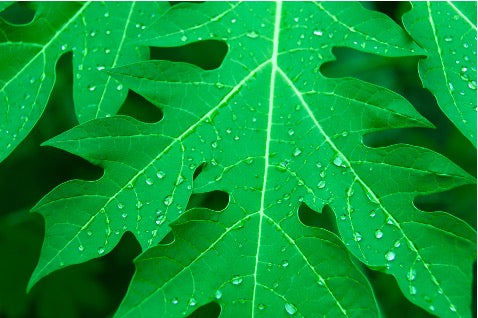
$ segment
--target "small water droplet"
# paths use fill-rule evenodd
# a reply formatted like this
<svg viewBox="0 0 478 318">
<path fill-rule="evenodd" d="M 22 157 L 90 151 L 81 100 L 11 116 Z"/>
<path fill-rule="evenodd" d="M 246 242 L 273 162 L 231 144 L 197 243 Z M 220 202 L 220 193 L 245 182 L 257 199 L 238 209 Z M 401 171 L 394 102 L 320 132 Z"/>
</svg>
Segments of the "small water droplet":
<svg viewBox="0 0 478 318">
<path fill-rule="evenodd" d="M 156 174 L 156 175 L 159 179 L 163 179 L 165 177 L 165 173 L 164 172 L 159 170 Z"/>
<path fill-rule="evenodd" d="M 222 89 L 224 86 L 224 84 L 220 82 L 216 82 L 215 85 L 217 88 Z"/>
<path fill-rule="evenodd" d="M 116 89 L 119 91 L 121 91 L 123 89 L 123 85 L 122 84 L 118 84 L 120 85 L 117 85 Z"/>
<path fill-rule="evenodd" d="M 383 237 L 383 233 L 382 230 L 378 229 L 375 231 L 375 236 L 378 240 L 379 239 Z"/>
<path fill-rule="evenodd" d="M 447 83 L 449 84 L 449 88 L 452 93 L 454 91 L 454 87 L 452 83 L 451 82 Z"/>
<path fill-rule="evenodd" d="M 82 252 L 84 251 L 84 246 L 83 245 L 79 245 L 78 248 L 79 251 Z"/>
<path fill-rule="evenodd" d="M 294 135 L 295 131 L 293 129 L 289 129 L 288 132 L 288 133 L 290 136 Z"/>
<path fill-rule="evenodd" d="M 358 242 L 362 240 L 362 236 L 361 233 L 357 232 L 355 232 L 354 235 L 354 239 L 357 243 Z"/>
<path fill-rule="evenodd" d="M 125 206 L 121 203 L 118 203 L 117 205 L 118 209 L 123 209 L 124 207 Z"/>
<path fill-rule="evenodd" d="M 103 247 L 99 247 L 101 248 L 98 248 L 98 254 L 100 255 L 104 254 L 105 250 Z"/>
<path fill-rule="evenodd" d="M 222 298 L 222 294 L 223 295 L 221 290 L 216 290 L 215 294 L 215 298 L 219 300 L 220 299 Z"/>
<path fill-rule="evenodd" d="M 447 42 L 449 42 L 453 41 L 453 37 L 451 36 L 447 36 L 443 39 Z"/>
<path fill-rule="evenodd" d="M 109 16 L 109 12 L 105 12 L 104 15 L 105 18 L 108 18 Z"/>
<path fill-rule="evenodd" d="M 155 221 L 155 222 L 157 225 L 161 225 L 165 222 L 166 218 L 166 215 L 164 214 L 160 214 Z"/>
<path fill-rule="evenodd" d="M 341 155 L 338 155 L 334 158 L 333 163 L 333 164 L 339 167 L 346 167 L 346 165 L 344 163 L 343 159 Z"/>
<path fill-rule="evenodd" d="M 177 186 L 181 184 L 185 181 L 185 178 L 181 175 L 180 174 L 177 178 L 176 183 L 175 185 Z"/>
<path fill-rule="evenodd" d="M 91 91 L 95 91 L 96 88 L 97 87 L 91 84 L 87 86 L 88 90 Z"/>
<path fill-rule="evenodd" d="M 253 31 L 246 33 L 246 36 L 253 39 L 257 38 L 259 35 L 257 32 Z"/>
<path fill-rule="evenodd" d="M 127 213 L 125 212 L 121 214 L 122 218 L 126 218 L 127 217 Z"/>
<path fill-rule="evenodd" d="M 197 300 L 193 297 L 188 301 L 188 305 L 192 307 L 196 305 L 197 304 Z"/>
<path fill-rule="evenodd" d="M 297 309 L 294 305 L 290 303 L 286 303 L 284 306 L 284 307 L 286 311 L 289 315 L 293 315 L 296 314 L 297 310 Z"/>
<path fill-rule="evenodd" d="M 287 260 L 283 260 L 281 264 L 283 268 L 284 267 L 288 267 L 289 263 Z"/>
<path fill-rule="evenodd" d="M 137 201 L 136 206 L 139 210 L 143 205 L 144 204 L 140 201 Z"/>
<path fill-rule="evenodd" d="M 455 312 L 456 312 L 456 308 L 453 304 L 449 306 L 450 311 Z"/>
<path fill-rule="evenodd" d="M 171 303 L 175 305 L 178 304 L 178 300 L 175 296 L 171 301 Z"/>
<path fill-rule="evenodd" d="M 213 148 L 217 148 L 217 142 L 215 141 L 211 143 L 211 147 Z"/>
<path fill-rule="evenodd" d="M 232 24 L 236 23 L 237 20 L 235 19 L 231 19 L 231 23 L 234 23 Z"/>
<path fill-rule="evenodd" d="M 302 150 L 298 148 L 295 148 L 293 154 L 294 158 L 295 157 L 299 156 L 302 152 Z"/>
<path fill-rule="evenodd" d="M 243 282 L 243 278 L 237 275 L 233 277 L 232 282 L 233 285 L 239 285 Z"/>
<path fill-rule="evenodd" d="M 93 234 L 91 230 L 88 230 L 87 233 L 88 236 L 92 236 L 92 234 Z"/>
<path fill-rule="evenodd" d="M 321 36 L 323 35 L 323 32 L 321 30 L 317 30 L 313 32 L 314 35 Z"/>
<path fill-rule="evenodd" d="M 409 292 L 411 295 L 415 295 L 417 292 L 417 290 L 415 286 L 410 285 L 409 290 Z"/>
<path fill-rule="evenodd" d="M 385 259 L 388 261 L 393 261 L 395 258 L 395 253 L 392 251 L 388 251 L 385 255 Z"/>
<path fill-rule="evenodd" d="M 468 82 L 468 87 L 473 90 L 476 90 L 477 86 L 477 85 L 476 81 L 473 80 Z"/>
<path fill-rule="evenodd" d="M 410 268 L 409 272 L 408 270 L 406 277 L 407 275 L 407 280 L 409 281 L 413 281 L 416 277 L 416 270 L 412 268 Z"/>
<path fill-rule="evenodd" d="M 184 35 L 181 37 L 181 41 L 183 42 L 187 41 L 187 37 L 188 36 Z"/>
<path fill-rule="evenodd" d="M 105 69 L 105 66 L 101 65 L 99 65 L 95 68 L 98 68 L 96 69 L 100 71 Z"/>
<path fill-rule="evenodd" d="M 261 303 L 259 303 L 257 307 L 258 307 L 258 309 L 262 311 L 263 310 L 267 307 L 263 304 Z"/>
<path fill-rule="evenodd" d="M 106 53 L 104 54 L 109 54 L 111 51 L 111 49 L 107 48 L 105 48 L 104 52 Z"/>
<path fill-rule="evenodd" d="M 318 185 L 317 183 L 317 187 L 320 189 L 323 189 L 326 185 L 326 183 L 323 179 L 322 181 L 319 181 Z"/>
<path fill-rule="evenodd" d="M 153 186 L 153 180 L 151 178 L 147 178 L 145 181 L 146 184 L 151 186 L 152 184 Z"/>
<path fill-rule="evenodd" d="M 165 197 L 163 201 L 164 205 L 169 206 L 171 205 L 173 200 L 171 195 L 169 195 Z"/>
<path fill-rule="evenodd" d="M 90 34 L 91 37 L 94 37 L 96 35 L 96 31 L 91 31 Z"/>
<path fill-rule="evenodd" d="M 429 308 L 431 311 L 435 311 L 435 307 L 432 305 L 430 305 Z"/>
</svg>

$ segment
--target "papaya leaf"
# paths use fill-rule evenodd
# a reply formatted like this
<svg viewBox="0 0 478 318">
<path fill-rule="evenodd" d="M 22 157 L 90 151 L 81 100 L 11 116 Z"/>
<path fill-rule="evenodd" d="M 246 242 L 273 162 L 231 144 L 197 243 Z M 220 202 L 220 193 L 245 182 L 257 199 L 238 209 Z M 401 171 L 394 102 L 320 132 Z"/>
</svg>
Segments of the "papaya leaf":
<svg viewBox="0 0 478 318">
<path fill-rule="evenodd" d="M 349 253 L 366 265 L 394 276 L 407 299 L 435 315 L 470 317 L 472 269 L 476 249 L 475 232 L 468 224 L 444 212 L 425 213 L 414 206 L 414 198 L 475 182 L 474 178 L 444 157 L 428 149 L 402 144 L 373 149 L 362 144 L 364 134 L 407 127 L 433 127 L 404 98 L 390 90 L 352 78 L 329 79 L 320 73 L 321 64 L 333 60 L 332 47 L 343 46 L 375 54 L 397 57 L 424 54 L 399 26 L 383 14 L 367 10 L 357 3 L 273 2 L 207 3 L 174 5 L 142 34 L 141 46 L 173 47 L 203 40 L 223 40 L 229 49 L 220 68 L 207 71 L 190 64 L 164 61 L 141 62 L 108 70 L 108 74 L 161 108 L 165 117 L 157 123 L 147 124 L 125 116 L 92 120 L 80 125 L 45 143 L 82 157 L 104 168 L 104 176 L 96 181 L 73 180 L 59 186 L 42 199 L 34 209 L 45 217 L 46 233 L 39 262 L 29 285 L 55 270 L 109 253 L 127 230 L 134 234 L 145 252 L 137 259 L 137 272 L 116 316 L 152 316 L 175 317 L 192 313 L 198 306 L 217 301 L 223 316 L 379 316 L 371 287 L 357 268 Z M 319 212 L 327 205 L 335 212 L 340 237 L 322 228 L 306 227 L 298 218 L 298 208 L 304 204 Z M 217 191 L 227 192 L 230 201 L 224 210 L 186 209 L 191 194 Z M 169 245 L 159 244 L 172 228 L 174 239 Z"/>
<path fill-rule="evenodd" d="M 168 7 L 166 3 L 147 4 L 143 2 L 116 3 L 110 2 L 85 2 L 81 3 L 67 2 L 58 3 L 54 6 L 48 3 L 34 3 L 37 11 L 32 22 L 25 25 L 12 25 L 0 18 L 0 62 L 3 68 L 0 77 L 0 161 L 7 157 L 28 134 L 37 122 L 45 108 L 55 81 L 55 65 L 61 55 L 73 51 L 75 113 L 79 121 L 84 122 L 91 119 L 113 115 L 117 112 L 127 95 L 127 90 L 117 81 L 105 74 L 102 70 L 120 65 L 148 59 L 150 54 L 148 48 L 132 44 L 148 25 Z"/>
<path fill-rule="evenodd" d="M 434 94 L 440 107 L 446 115 L 471 143 L 476 147 L 476 116 L 476 81 L 477 77 L 476 68 L 476 44 L 477 40 L 476 13 L 477 9 L 476 2 L 455 2 L 447 1 L 433 2 L 428 1 L 424 2 L 412 2 L 412 10 L 403 16 L 404 25 L 412 36 L 426 51 L 426 58 L 419 61 L 419 73 L 424 86 Z"/>
</svg>

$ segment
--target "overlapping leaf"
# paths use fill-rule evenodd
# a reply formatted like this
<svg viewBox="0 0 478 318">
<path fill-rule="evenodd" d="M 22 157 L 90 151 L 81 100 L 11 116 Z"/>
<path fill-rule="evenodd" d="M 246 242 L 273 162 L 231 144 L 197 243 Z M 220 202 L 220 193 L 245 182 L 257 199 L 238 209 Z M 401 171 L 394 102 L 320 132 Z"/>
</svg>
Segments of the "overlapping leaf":
<svg viewBox="0 0 478 318">
<path fill-rule="evenodd" d="M 433 313 L 452 316 L 470 316 L 470 285 L 475 249 L 475 233 L 467 224 L 443 212 L 423 213 L 412 204 L 416 196 L 443 191 L 475 180 L 445 158 L 429 150 L 407 145 L 396 145 L 375 149 L 366 147 L 361 141 L 364 134 L 387 129 L 429 125 L 406 100 L 391 91 L 354 79 L 328 79 L 318 69 L 325 62 L 333 59 L 332 46 L 346 46 L 386 56 L 417 55 L 419 49 L 396 24 L 383 15 L 363 9 L 358 3 L 245 3 L 188 4 L 175 6 L 142 35 L 145 45 L 174 46 L 207 39 L 224 40 L 230 48 L 221 67 L 212 71 L 205 71 L 189 64 L 153 61 L 117 68 L 110 72 L 115 78 L 162 108 L 165 118 L 157 124 L 145 124 L 126 117 L 100 119 L 83 124 L 47 143 L 81 156 L 105 168 L 105 175 L 96 182 L 72 181 L 64 184 L 45 197 L 35 208 L 46 218 L 46 236 L 40 261 L 30 283 L 63 266 L 82 262 L 110 251 L 125 231 L 133 232 L 146 252 L 137 260 L 137 272 L 117 316 L 157 316 L 172 317 L 190 313 L 198 306 L 215 300 L 222 306 L 222 316 L 377 316 L 375 301 L 367 282 L 349 259 L 347 249 L 365 264 L 394 275 L 404 293 L 411 301 Z M 327 204 L 335 211 L 342 242 L 333 234 L 323 229 L 308 228 L 299 221 L 297 211 L 302 203 L 319 212 Z M 221 212 L 202 209 L 184 210 L 192 191 L 205 192 L 221 189 L 229 194 L 229 205 Z M 166 246 L 154 246 L 169 232 L 169 226 L 180 217 L 172 226 L 176 241 Z M 204 162 L 204 167 L 193 183 L 193 173 Z"/>
<path fill-rule="evenodd" d="M 0 61 L 2 65 L 0 76 L 0 161 L 7 157 L 26 136 L 38 121 L 45 108 L 55 81 L 55 65 L 60 56 L 73 50 L 74 84 L 74 98 L 77 117 L 81 123 L 91 119 L 105 117 L 115 114 L 125 99 L 127 92 L 120 83 L 101 71 L 105 69 L 147 59 L 149 55 L 148 48 L 131 44 L 148 25 L 166 9 L 167 3 L 124 2 L 120 3 L 106 2 L 85 2 L 81 3 L 66 2 L 53 5 L 44 3 L 35 3 L 36 13 L 33 21 L 25 25 L 11 25 L 0 18 Z"/>
<path fill-rule="evenodd" d="M 477 76 L 476 69 L 476 44 L 477 40 L 476 15 L 477 8 L 475 1 L 463 2 L 440 1 L 434 2 L 427 1 L 425 2 L 412 2 L 412 10 L 404 15 L 404 24 L 412 36 L 426 51 L 426 58 L 419 62 L 419 72 L 424 86 L 434 94 L 442 110 L 464 135 L 476 146 L 476 97 L 476 80 Z"/>
</svg>

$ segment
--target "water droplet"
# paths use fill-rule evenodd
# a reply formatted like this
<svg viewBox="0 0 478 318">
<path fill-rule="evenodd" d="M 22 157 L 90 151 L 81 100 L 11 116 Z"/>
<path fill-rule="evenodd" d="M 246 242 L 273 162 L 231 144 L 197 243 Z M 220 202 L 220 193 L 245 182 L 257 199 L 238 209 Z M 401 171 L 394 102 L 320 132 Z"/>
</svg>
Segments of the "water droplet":
<svg viewBox="0 0 478 318">
<path fill-rule="evenodd" d="M 383 232 L 379 229 L 375 231 L 375 236 L 378 240 L 379 239 L 383 237 Z"/>
<path fill-rule="evenodd" d="M 215 294 L 215 298 L 219 300 L 220 299 L 222 298 L 222 291 L 220 290 L 216 290 Z"/>
<path fill-rule="evenodd" d="M 253 31 L 246 33 L 246 36 L 253 39 L 257 38 L 259 35 L 257 32 Z"/>
<path fill-rule="evenodd" d="M 165 173 L 164 172 L 159 170 L 156 174 L 156 175 L 159 179 L 163 179 L 165 177 Z"/>
<path fill-rule="evenodd" d="M 136 206 L 139 210 L 143 205 L 144 204 L 140 201 L 137 201 Z"/>
<path fill-rule="evenodd" d="M 109 12 L 105 12 L 104 15 L 105 18 L 108 18 L 109 16 Z"/>
<path fill-rule="evenodd" d="M 338 155 L 334 158 L 333 163 L 333 164 L 339 167 L 346 167 L 346 165 L 344 163 L 343 159 L 341 155 Z"/>
<path fill-rule="evenodd" d="M 166 196 L 163 201 L 164 205 L 169 206 L 171 205 L 173 200 L 172 197 L 173 196 L 168 195 L 170 196 Z"/>
<path fill-rule="evenodd" d="M 117 85 L 116 89 L 119 91 L 121 91 L 123 89 L 123 85 L 122 84 L 118 84 L 120 85 Z"/>
<path fill-rule="evenodd" d="M 443 39 L 447 42 L 451 42 L 453 39 L 453 37 L 452 36 L 448 36 Z"/>
<path fill-rule="evenodd" d="M 295 148 L 293 154 L 294 158 L 295 157 L 299 156 L 302 152 L 302 150 L 298 148 Z"/>
<path fill-rule="evenodd" d="M 149 185 L 153 185 L 153 180 L 151 178 L 147 178 L 145 181 L 146 184 Z"/>
<path fill-rule="evenodd" d="M 319 181 L 319 184 L 318 182 L 317 186 L 319 189 L 323 189 L 326 185 L 326 182 L 322 180 L 323 181 Z"/>
<path fill-rule="evenodd" d="M 451 82 L 447 83 L 449 84 L 449 88 L 452 93 L 454 91 L 454 87 L 452 83 Z"/>
<path fill-rule="evenodd" d="M 262 311 L 263 310 L 267 307 L 263 304 L 261 303 L 259 303 L 257 307 L 258 307 L 258 309 Z"/>
<path fill-rule="evenodd" d="M 105 66 L 101 65 L 99 65 L 95 68 L 98 68 L 96 69 L 100 71 L 105 69 Z"/>
<path fill-rule="evenodd" d="M 182 43 L 183 42 L 187 41 L 187 36 L 183 35 L 181 38 Z"/>
<path fill-rule="evenodd" d="M 288 267 L 289 264 L 287 260 L 283 260 L 281 264 L 283 268 L 284 267 Z"/>
<path fill-rule="evenodd" d="M 473 90 L 476 90 L 477 86 L 477 85 L 476 81 L 473 80 L 468 82 L 468 87 Z"/>
<path fill-rule="evenodd" d="M 161 225 L 165 222 L 166 218 L 166 215 L 164 214 L 160 214 L 155 221 L 155 222 L 157 225 Z"/>
<path fill-rule="evenodd" d="M 293 129 L 289 129 L 288 132 L 288 133 L 290 136 L 294 135 L 295 131 Z"/>
<path fill-rule="evenodd" d="M 449 306 L 450 311 L 455 312 L 456 312 L 456 308 L 453 304 Z"/>
<path fill-rule="evenodd" d="M 321 277 L 319 277 L 319 280 L 317 282 L 319 286 L 324 286 L 325 284 L 325 282 L 323 278 Z"/>
<path fill-rule="evenodd" d="M 211 143 L 211 147 L 213 148 L 217 148 L 217 142 L 215 141 Z"/>
<path fill-rule="evenodd" d="M 385 259 L 388 261 L 393 261 L 395 258 L 395 253 L 392 251 L 388 251 L 385 255 Z"/>
<path fill-rule="evenodd" d="M 111 49 L 107 48 L 105 48 L 104 52 L 106 53 L 104 54 L 109 54 L 111 51 Z"/>
<path fill-rule="evenodd" d="M 297 22 L 295 23 L 299 22 L 299 18 L 298 17 L 294 17 L 294 22 Z"/>
<path fill-rule="evenodd" d="M 406 277 L 407 275 L 407 280 L 409 281 L 413 281 L 416 277 L 416 270 L 412 268 L 410 268 L 409 272 L 408 270 Z"/>
<path fill-rule="evenodd" d="M 79 245 L 78 248 L 79 251 L 82 252 L 84 251 L 84 246 L 83 245 Z"/>
<path fill-rule="evenodd" d="M 95 91 L 96 87 L 96 86 L 90 84 L 90 85 L 87 86 L 88 90 L 91 91 Z"/>
<path fill-rule="evenodd" d="M 313 32 L 314 35 L 321 36 L 323 35 L 323 32 L 321 30 L 317 30 Z"/>
<path fill-rule="evenodd" d="M 118 203 L 117 205 L 118 209 L 123 209 L 124 207 L 125 206 L 121 203 Z"/>
<path fill-rule="evenodd" d="M 176 182 L 176 186 L 180 185 L 181 184 L 185 181 L 185 178 L 181 175 L 180 174 L 177 178 Z"/>
<path fill-rule="evenodd" d="M 67 46 L 66 44 L 65 44 L 61 46 L 61 50 L 64 51 L 66 50 Z"/>
<path fill-rule="evenodd" d="M 96 35 L 96 31 L 91 31 L 90 34 L 91 37 L 94 37 Z"/>
<path fill-rule="evenodd" d="M 101 248 L 98 248 L 98 254 L 100 255 L 104 254 L 105 250 L 103 247 L 99 247 Z"/>
<path fill-rule="evenodd" d="M 190 298 L 190 299 L 188 303 L 188 305 L 192 307 L 196 305 L 197 303 L 196 299 L 194 297 Z"/>
<path fill-rule="evenodd" d="M 411 295 L 415 295 L 417 292 L 417 290 L 415 286 L 410 285 L 409 290 L 409 292 Z"/>
<path fill-rule="evenodd" d="M 93 232 L 92 234 L 92 231 L 88 230 L 87 233 L 88 236 L 92 236 Z"/>
<path fill-rule="evenodd" d="M 394 247 L 397 248 L 401 246 L 400 240 L 396 240 L 394 244 Z"/>
<path fill-rule="evenodd" d="M 220 82 L 216 82 L 215 85 L 217 88 L 222 89 L 224 86 L 224 84 Z"/>
<path fill-rule="evenodd" d="M 231 23 L 234 23 L 232 24 L 236 23 L 237 20 L 235 19 L 231 19 Z"/>
<path fill-rule="evenodd" d="M 242 283 L 243 282 L 243 278 L 237 275 L 233 277 L 232 282 L 233 285 L 238 285 Z"/>
<path fill-rule="evenodd" d="M 355 232 L 354 235 L 354 239 L 357 243 L 358 242 L 362 240 L 362 236 L 361 233 L 357 232 Z"/>
<path fill-rule="evenodd" d="M 297 308 L 292 304 L 290 303 L 286 303 L 284 306 L 284 307 L 286 311 L 289 315 L 293 315 L 297 312 Z"/>
<path fill-rule="evenodd" d="M 127 217 L 127 213 L 125 212 L 121 214 L 122 218 L 126 218 Z"/>
<path fill-rule="evenodd" d="M 175 305 L 178 304 L 178 300 L 175 296 L 171 301 L 171 303 Z"/>
<path fill-rule="evenodd" d="M 433 311 L 435 310 L 435 307 L 432 305 L 430 305 L 429 308 L 432 312 Z"/>
</svg>

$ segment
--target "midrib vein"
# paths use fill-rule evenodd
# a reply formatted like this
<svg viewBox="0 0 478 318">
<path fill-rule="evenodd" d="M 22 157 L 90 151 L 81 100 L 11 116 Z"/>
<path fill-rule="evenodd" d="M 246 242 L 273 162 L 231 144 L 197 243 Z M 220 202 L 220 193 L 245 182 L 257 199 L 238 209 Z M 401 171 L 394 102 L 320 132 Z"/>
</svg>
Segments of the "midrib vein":
<svg viewBox="0 0 478 318">
<path fill-rule="evenodd" d="M 274 101 L 274 96 L 276 75 L 278 67 L 277 64 L 277 60 L 279 41 L 279 35 L 282 10 L 282 2 L 277 0 L 276 5 L 273 41 L 273 48 L 271 60 L 271 69 L 270 84 L 268 112 L 267 131 L 264 156 L 264 167 L 263 186 L 261 192 L 261 199 L 259 213 L 259 220 L 258 229 L 257 244 L 253 277 L 254 280 L 253 285 L 253 290 L 251 306 L 251 317 L 254 317 L 257 286 L 257 273 L 259 262 L 259 258 L 261 242 L 262 226 L 264 217 L 265 199 L 265 195 L 267 186 L 269 163 L 269 157 L 271 136 Z"/>
</svg>

